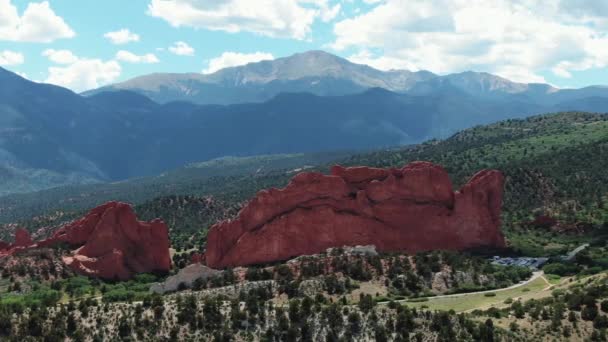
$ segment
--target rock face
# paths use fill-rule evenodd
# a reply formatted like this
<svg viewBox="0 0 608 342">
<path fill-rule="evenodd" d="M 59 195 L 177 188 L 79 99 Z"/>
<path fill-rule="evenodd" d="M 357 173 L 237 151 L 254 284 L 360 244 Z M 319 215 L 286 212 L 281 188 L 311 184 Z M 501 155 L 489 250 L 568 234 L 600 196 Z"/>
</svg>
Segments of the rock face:
<svg viewBox="0 0 608 342">
<path fill-rule="evenodd" d="M 33 244 L 30 233 L 26 230 L 22 228 L 18 228 L 15 232 L 15 238 L 14 243 L 10 244 L 0 240 L 0 257 L 14 254 L 15 252 L 29 248 Z"/>
<path fill-rule="evenodd" d="M 76 248 L 71 255 L 63 258 L 64 262 L 72 269 L 80 274 L 107 279 L 127 280 L 137 273 L 158 271 L 165 272 L 171 268 L 169 249 L 168 228 L 162 221 L 156 220 L 149 222 L 138 221 L 130 205 L 118 202 L 109 202 L 90 211 L 86 216 L 59 229 L 49 238 L 30 247 L 48 247 L 63 243 Z"/>
<path fill-rule="evenodd" d="M 63 257 L 63 261 L 72 269 L 80 274 L 107 279 L 125 280 L 131 278 L 134 274 L 154 271 L 165 272 L 169 271 L 171 267 L 169 248 L 168 227 L 159 219 L 149 222 L 138 221 L 130 205 L 118 202 L 109 202 L 92 210 L 84 217 L 60 228 L 48 239 L 36 243 L 32 242 L 30 235 L 25 229 L 17 229 L 15 235 L 15 242 L 10 245 L 0 241 L 0 257 L 13 254 L 17 251 L 22 250 L 49 247 L 63 243 L 75 249 L 71 255 Z"/>
<path fill-rule="evenodd" d="M 133 274 L 138 273 L 158 271 L 167 272 L 171 266 L 169 251 L 168 228 L 162 221 L 156 220 L 149 222 L 138 221 L 130 205 L 117 202 L 111 202 L 94 209 L 83 218 L 59 230 L 52 236 L 51 240 L 64 242 L 70 245 L 81 245 L 72 256 L 64 257 L 64 262 L 75 271 L 82 274 L 108 279 L 129 279 Z"/>
<path fill-rule="evenodd" d="M 15 235 L 15 241 L 13 245 L 13 247 L 25 247 L 29 246 L 34 243 L 33 242 L 30 233 L 26 230 L 22 228 L 20 228 L 16 230 Z"/>
<path fill-rule="evenodd" d="M 285 260 L 294 256 L 319 253 L 328 248 L 346 245 L 375 245 L 379 251 L 403 251 L 411 253 L 426 250 L 446 249 L 457 250 L 485 246 L 504 247 L 505 241 L 500 229 L 500 218 L 503 188 L 503 175 L 497 170 L 482 170 L 458 191 L 454 192 L 448 174 L 442 167 L 426 162 L 413 162 L 400 169 L 380 169 L 365 167 L 344 168 L 336 165 L 328 176 L 318 173 L 299 173 L 285 188 L 261 191 L 241 211 L 237 219 L 216 224 L 209 232 L 205 258 L 208 266 L 215 268 L 240 266 Z"/>
</svg>

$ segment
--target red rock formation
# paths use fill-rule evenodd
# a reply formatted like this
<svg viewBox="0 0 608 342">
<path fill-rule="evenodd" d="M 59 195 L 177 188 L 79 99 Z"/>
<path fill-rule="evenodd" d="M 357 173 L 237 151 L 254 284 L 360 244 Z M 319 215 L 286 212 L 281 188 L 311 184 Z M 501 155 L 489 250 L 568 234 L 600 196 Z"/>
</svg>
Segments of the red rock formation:
<svg viewBox="0 0 608 342">
<path fill-rule="evenodd" d="M 15 241 L 12 247 L 27 247 L 33 244 L 33 242 L 30 233 L 26 230 L 22 228 L 20 228 L 15 231 Z"/>
<path fill-rule="evenodd" d="M 40 243 L 41 246 L 64 242 L 73 246 L 80 246 L 72 256 L 64 257 L 64 262 L 71 268 L 80 274 L 108 279 L 116 279 L 125 280 L 137 273 L 157 271 L 168 271 L 171 266 L 169 250 L 168 228 L 162 221 L 156 220 L 149 222 L 138 221 L 130 205 L 116 202 L 110 202 L 92 210 L 83 218 L 59 229 L 52 237 Z"/>
<path fill-rule="evenodd" d="M 190 264 L 205 264 L 205 254 L 201 253 L 193 253 L 191 256 Z"/>
<path fill-rule="evenodd" d="M 22 228 L 18 228 L 15 232 L 15 239 L 13 244 L 9 244 L 3 241 L 0 241 L 0 257 L 11 255 L 18 251 L 28 249 L 33 243 L 29 232 Z"/>
<path fill-rule="evenodd" d="M 499 171 L 485 170 L 478 173 L 455 194 L 447 173 L 442 167 L 426 162 L 414 162 L 401 169 L 378 169 L 363 167 L 350 168 L 334 167 L 330 176 L 317 173 L 300 173 L 284 188 L 261 191 L 241 211 L 236 220 L 222 222 L 213 226 L 208 235 L 206 258 L 207 265 L 217 268 L 264 263 L 287 259 L 294 256 L 319 253 L 330 247 L 349 245 L 375 245 L 379 251 L 399 251 L 414 252 L 426 250 L 447 249 L 457 250 L 485 246 L 503 247 L 505 242 L 499 226 L 503 187 L 503 176 Z"/>
</svg>

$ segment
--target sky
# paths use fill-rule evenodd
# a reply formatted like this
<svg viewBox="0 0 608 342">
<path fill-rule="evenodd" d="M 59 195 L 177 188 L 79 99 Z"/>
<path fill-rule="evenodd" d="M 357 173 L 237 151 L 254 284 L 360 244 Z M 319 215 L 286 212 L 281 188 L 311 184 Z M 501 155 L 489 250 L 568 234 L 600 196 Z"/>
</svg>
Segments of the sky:
<svg viewBox="0 0 608 342">
<path fill-rule="evenodd" d="M 56 84 L 79 92 L 154 72 L 185 72 L 210 73 L 225 67 L 240 65 L 261 60 L 278 58 L 310 50 L 324 50 L 350 60 L 384 70 L 396 69 L 423 70 L 444 74 L 471 70 L 488 72 L 519 82 L 542 82 L 565 88 L 608 84 L 608 0 L 275 0 L 50 0 L 46 1 L 0 0 L 0 66 L 34 81 Z"/>
</svg>

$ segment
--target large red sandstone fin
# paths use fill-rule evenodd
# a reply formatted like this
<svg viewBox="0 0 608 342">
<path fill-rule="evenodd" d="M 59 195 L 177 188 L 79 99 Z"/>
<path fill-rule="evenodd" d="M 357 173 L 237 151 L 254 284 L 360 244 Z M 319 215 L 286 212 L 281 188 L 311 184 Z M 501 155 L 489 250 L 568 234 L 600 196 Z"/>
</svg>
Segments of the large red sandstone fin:
<svg viewBox="0 0 608 342">
<path fill-rule="evenodd" d="M 205 257 L 207 265 L 217 268 L 265 263 L 283 260 L 299 255 L 319 253 L 330 247 L 349 245 L 375 245 L 379 251 L 400 251 L 413 252 L 435 249 L 463 249 L 484 246 L 504 247 L 504 239 L 500 231 L 500 210 L 502 203 L 503 178 L 501 172 L 490 170 L 480 171 L 459 192 L 454 193 L 448 174 L 442 167 L 428 162 L 413 162 L 400 169 L 382 169 L 362 167 L 348 168 L 337 166 L 332 168 L 331 175 L 316 173 L 297 174 L 285 188 L 260 191 L 241 211 L 237 219 L 216 224 L 210 229 Z"/>
</svg>

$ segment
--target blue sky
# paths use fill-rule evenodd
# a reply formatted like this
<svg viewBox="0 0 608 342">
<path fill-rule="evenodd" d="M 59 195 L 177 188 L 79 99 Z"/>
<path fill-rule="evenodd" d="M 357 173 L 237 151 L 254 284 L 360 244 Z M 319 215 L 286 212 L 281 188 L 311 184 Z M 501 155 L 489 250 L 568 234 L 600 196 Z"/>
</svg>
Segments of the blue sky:
<svg viewBox="0 0 608 342">
<path fill-rule="evenodd" d="M 319 49 L 381 69 L 429 70 L 441 74 L 470 70 L 491 72 L 519 82 L 546 82 L 562 87 L 576 87 L 608 83 L 608 1 L 584 0 L 497 0 L 493 1 L 471 0 L 226 0 L 111 0 L 97 1 L 53 0 L 46 1 L 0 0 L 0 65 L 33 80 L 58 84 L 79 91 L 153 72 L 210 72 L 219 68 L 264 59 L 277 58 L 308 50 Z"/>
</svg>

